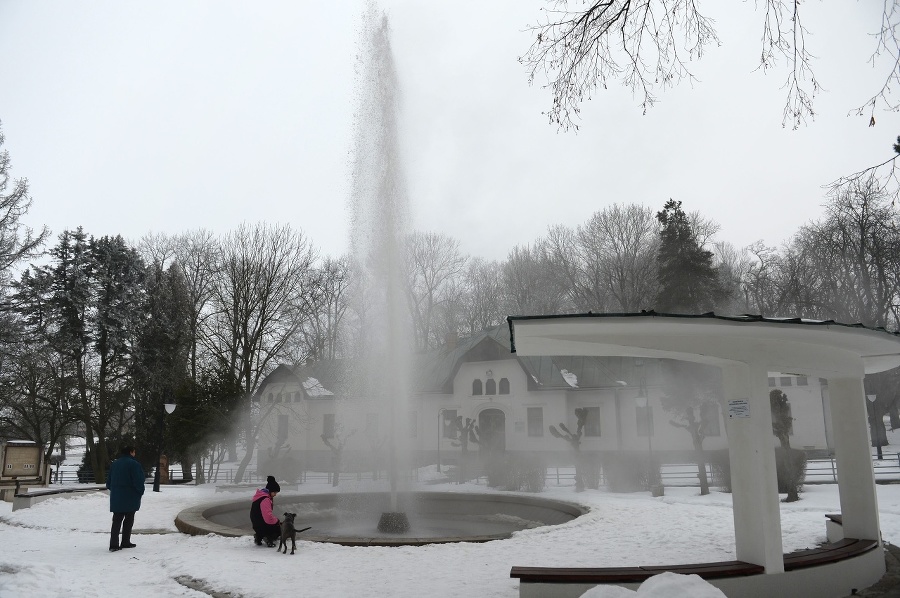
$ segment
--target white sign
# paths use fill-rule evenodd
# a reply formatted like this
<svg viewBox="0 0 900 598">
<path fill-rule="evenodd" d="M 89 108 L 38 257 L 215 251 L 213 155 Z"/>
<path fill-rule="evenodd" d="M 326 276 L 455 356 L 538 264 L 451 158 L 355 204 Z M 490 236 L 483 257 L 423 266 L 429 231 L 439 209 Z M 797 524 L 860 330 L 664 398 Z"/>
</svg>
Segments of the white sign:
<svg viewBox="0 0 900 598">
<path fill-rule="evenodd" d="M 728 400 L 728 414 L 729 418 L 750 418 L 749 407 L 749 401 L 746 399 L 740 399 L 736 400 Z"/>
</svg>

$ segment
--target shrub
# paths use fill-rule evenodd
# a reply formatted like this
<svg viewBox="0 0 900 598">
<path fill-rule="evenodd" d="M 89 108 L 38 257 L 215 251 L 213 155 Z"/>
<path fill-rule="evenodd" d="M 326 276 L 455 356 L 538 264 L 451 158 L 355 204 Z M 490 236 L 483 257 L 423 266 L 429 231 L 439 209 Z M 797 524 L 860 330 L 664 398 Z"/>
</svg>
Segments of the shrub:
<svg viewBox="0 0 900 598">
<path fill-rule="evenodd" d="M 511 491 L 540 492 L 544 490 L 546 479 L 546 468 L 542 460 L 528 457 L 522 454 L 514 453 L 506 453 L 497 455 L 493 455 L 487 459 L 486 470 L 489 486 Z"/>
<path fill-rule="evenodd" d="M 788 451 L 779 447 L 775 447 L 777 484 L 779 494 L 788 494 L 790 499 L 795 500 L 792 495 L 801 493 L 805 480 L 805 474 L 808 455 L 802 450 L 792 449 Z M 713 485 L 718 486 L 723 492 L 732 492 L 731 483 L 729 450 L 720 450 L 707 452 L 707 459 L 712 469 L 713 475 Z M 794 493 L 790 492 L 793 487 Z"/>
<path fill-rule="evenodd" d="M 731 485 L 730 462 L 729 452 L 726 448 L 722 450 L 707 451 L 707 460 L 712 471 L 712 485 L 718 487 L 721 491 L 729 493 L 732 491 Z"/>
<path fill-rule="evenodd" d="M 579 458 L 581 459 L 580 470 L 585 487 L 591 489 L 597 489 L 600 487 L 601 475 L 601 464 L 596 455 L 592 454 L 580 453 Z"/>
<path fill-rule="evenodd" d="M 614 492 L 634 492 L 646 489 L 646 456 L 633 453 L 608 453 L 601 456 L 602 469 L 605 475 L 607 488 Z"/>
<path fill-rule="evenodd" d="M 804 451 L 796 449 L 784 449 L 779 447 L 775 449 L 778 493 L 788 494 L 787 501 L 798 500 L 804 485 L 807 460 L 807 456 Z"/>
</svg>

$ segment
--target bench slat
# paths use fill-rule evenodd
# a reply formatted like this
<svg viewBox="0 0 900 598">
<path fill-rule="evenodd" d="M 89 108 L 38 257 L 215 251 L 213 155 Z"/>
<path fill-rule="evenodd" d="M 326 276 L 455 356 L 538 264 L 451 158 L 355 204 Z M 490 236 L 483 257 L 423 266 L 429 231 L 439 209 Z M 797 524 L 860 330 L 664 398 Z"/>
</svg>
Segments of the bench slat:
<svg viewBox="0 0 900 598">
<path fill-rule="evenodd" d="M 641 582 L 654 575 L 668 571 L 683 574 L 696 574 L 705 579 L 751 575 L 764 573 L 764 567 L 754 564 L 741 561 L 724 561 L 720 562 L 652 566 L 595 568 L 587 567 L 561 568 L 557 567 L 531 567 L 515 566 L 511 568 L 510 577 L 528 583 L 568 583 Z M 875 540 L 844 538 L 838 542 L 827 544 L 822 547 L 794 552 L 784 556 L 784 566 L 786 571 L 835 562 L 865 553 L 876 548 L 879 543 Z"/>
</svg>

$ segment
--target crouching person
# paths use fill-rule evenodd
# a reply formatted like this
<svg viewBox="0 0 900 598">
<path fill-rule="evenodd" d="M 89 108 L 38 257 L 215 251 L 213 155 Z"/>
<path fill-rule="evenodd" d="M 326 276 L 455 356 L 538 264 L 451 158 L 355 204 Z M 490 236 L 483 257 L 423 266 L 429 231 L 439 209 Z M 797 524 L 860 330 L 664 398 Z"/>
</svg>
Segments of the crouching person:
<svg viewBox="0 0 900 598">
<path fill-rule="evenodd" d="M 273 514 L 274 500 L 281 488 L 273 476 L 268 476 L 266 486 L 257 490 L 253 498 L 250 513 L 250 517 L 254 531 L 254 540 L 256 545 L 261 545 L 264 540 L 267 546 L 272 547 L 276 546 L 276 541 L 280 536 L 280 520 Z"/>
</svg>

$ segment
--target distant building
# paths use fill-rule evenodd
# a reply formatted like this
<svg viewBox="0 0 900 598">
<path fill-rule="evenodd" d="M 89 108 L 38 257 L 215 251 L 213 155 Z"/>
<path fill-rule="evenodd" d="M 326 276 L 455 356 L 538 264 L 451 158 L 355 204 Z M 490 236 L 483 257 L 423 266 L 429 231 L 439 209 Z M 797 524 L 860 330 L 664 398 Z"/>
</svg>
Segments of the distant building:
<svg viewBox="0 0 900 598">
<path fill-rule="evenodd" d="M 666 391 L 661 379 L 661 360 L 626 357 L 521 357 L 511 353 L 508 328 L 502 325 L 464 339 L 455 339 L 438 349 L 414 356 L 414 389 L 407 410 L 406 438 L 417 465 L 455 462 L 460 450 L 450 418 L 475 419 L 482 441 L 468 450 L 491 449 L 540 454 L 549 465 L 571 463 L 569 444 L 549 434 L 549 426 L 563 423 L 574 431 L 576 407 L 589 410 L 580 450 L 589 453 L 654 451 L 657 457 L 674 463 L 691 461 L 692 442 L 689 433 L 670 424 L 670 416 L 660 402 Z M 353 362 L 339 360 L 318 362 L 299 367 L 279 366 L 264 380 L 256 397 L 260 415 L 259 462 L 262 468 L 269 458 L 291 456 L 302 470 L 329 471 L 334 453 L 322 437 L 333 446 L 343 444 L 342 466 L 345 471 L 371 471 L 384 459 L 388 422 L 383 410 L 364 397 L 352 397 L 348 380 Z M 769 387 L 782 389 L 789 399 L 794 419 L 791 440 L 793 448 L 824 452 L 832 448 L 827 386 L 820 380 L 772 372 Z M 725 405 L 712 403 L 700 412 L 706 435 L 705 450 L 727 449 L 724 418 L 729 416 Z"/>
</svg>

